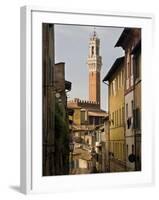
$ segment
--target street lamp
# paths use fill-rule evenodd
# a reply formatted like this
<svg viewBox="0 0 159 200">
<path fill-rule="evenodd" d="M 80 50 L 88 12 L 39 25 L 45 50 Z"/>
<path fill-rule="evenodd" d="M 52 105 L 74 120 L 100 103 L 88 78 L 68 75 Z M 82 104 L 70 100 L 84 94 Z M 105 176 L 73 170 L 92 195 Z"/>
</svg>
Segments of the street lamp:
<svg viewBox="0 0 159 200">
<path fill-rule="evenodd" d="M 57 99 L 59 99 L 61 95 L 60 96 L 60 92 L 59 94 L 57 91 L 55 95 Z"/>
<path fill-rule="evenodd" d="M 71 163 L 70 167 L 70 171 L 72 174 L 73 164 L 73 155 L 74 147 L 74 143 L 72 142 L 70 142 L 69 146 L 70 152 L 71 158 L 70 156 L 71 160 L 70 158 L 70 165 Z"/>
</svg>

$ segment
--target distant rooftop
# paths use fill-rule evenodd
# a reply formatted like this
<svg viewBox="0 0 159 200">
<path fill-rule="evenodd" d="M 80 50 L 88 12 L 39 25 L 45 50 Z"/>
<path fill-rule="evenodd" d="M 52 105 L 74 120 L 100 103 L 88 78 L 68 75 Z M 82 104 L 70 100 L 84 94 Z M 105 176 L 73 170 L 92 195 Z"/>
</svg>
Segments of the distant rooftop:
<svg viewBox="0 0 159 200">
<path fill-rule="evenodd" d="M 100 110 L 99 103 L 92 101 L 84 100 L 78 99 L 80 98 L 76 98 L 67 102 L 67 107 L 70 108 L 75 109 L 73 108 L 85 109 L 89 111 L 91 116 L 92 113 L 95 113 L 92 115 L 96 116 L 94 115 L 100 115 L 104 116 L 106 115 L 106 111 L 101 109 Z"/>
<path fill-rule="evenodd" d="M 80 149 L 75 149 L 74 152 L 74 158 L 79 159 L 87 160 L 87 161 L 91 160 L 92 157 L 91 157 L 90 153 L 86 150 L 79 148 Z"/>
</svg>

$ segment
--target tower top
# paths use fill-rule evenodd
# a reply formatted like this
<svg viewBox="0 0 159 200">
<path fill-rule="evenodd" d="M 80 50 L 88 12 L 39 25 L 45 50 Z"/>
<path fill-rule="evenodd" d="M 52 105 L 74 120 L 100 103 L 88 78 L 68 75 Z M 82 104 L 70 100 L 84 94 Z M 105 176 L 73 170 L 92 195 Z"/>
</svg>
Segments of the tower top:
<svg viewBox="0 0 159 200">
<path fill-rule="evenodd" d="M 97 33 L 95 28 L 94 26 L 94 30 L 90 38 L 89 43 L 89 52 L 87 62 L 89 70 L 90 71 L 98 71 L 100 72 L 102 64 L 102 59 L 100 55 L 100 40 L 97 36 Z"/>
<path fill-rule="evenodd" d="M 97 36 L 96 29 L 94 26 L 93 37 L 96 37 Z"/>
<path fill-rule="evenodd" d="M 93 39 L 97 39 L 97 35 L 96 28 L 95 26 L 91 37 Z"/>
</svg>

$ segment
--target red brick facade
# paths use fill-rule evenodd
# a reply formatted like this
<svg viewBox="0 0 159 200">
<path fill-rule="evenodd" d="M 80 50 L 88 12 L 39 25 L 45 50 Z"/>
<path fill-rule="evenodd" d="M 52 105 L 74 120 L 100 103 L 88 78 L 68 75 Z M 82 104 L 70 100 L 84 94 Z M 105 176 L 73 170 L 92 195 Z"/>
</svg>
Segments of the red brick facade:
<svg viewBox="0 0 159 200">
<path fill-rule="evenodd" d="M 100 103 L 100 72 L 89 72 L 89 100 L 92 101 L 99 103 Z"/>
</svg>

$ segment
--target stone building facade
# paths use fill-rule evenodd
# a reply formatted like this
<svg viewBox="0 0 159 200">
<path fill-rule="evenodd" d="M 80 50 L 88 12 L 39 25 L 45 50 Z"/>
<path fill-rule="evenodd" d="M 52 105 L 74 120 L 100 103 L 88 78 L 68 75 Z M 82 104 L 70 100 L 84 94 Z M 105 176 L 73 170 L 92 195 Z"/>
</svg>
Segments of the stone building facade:
<svg viewBox="0 0 159 200">
<path fill-rule="evenodd" d="M 109 71 L 103 80 L 104 81 L 108 81 L 108 99 L 109 125 L 109 131 L 107 139 L 108 139 L 108 148 L 109 162 L 108 167 L 110 172 L 119 172 L 124 171 L 126 170 L 125 157 L 125 138 L 124 121 L 125 117 L 124 116 L 124 73 L 125 75 L 124 66 L 124 57 L 121 57 L 117 59 L 116 60 Z"/>
<path fill-rule="evenodd" d="M 43 50 L 42 54 L 43 62 L 43 66 L 42 70 L 43 74 L 43 176 L 55 175 L 55 166 L 54 168 L 55 162 L 55 156 L 54 158 L 55 150 L 55 134 L 54 130 L 55 124 L 54 125 L 55 113 L 55 98 L 54 81 L 53 76 L 54 78 L 54 25 L 50 24 L 43 24 L 42 29 L 42 38 Z"/>
<path fill-rule="evenodd" d="M 106 76 L 102 81 L 108 81 L 109 93 L 108 101 L 109 115 L 109 131 L 107 139 L 108 143 L 109 167 L 110 171 L 137 171 L 141 170 L 141 29 L 137 28 L 124 28 L 124 29 L 115 46 L 116 47 L 122 47 L 125 54 L 122 58 L 118 58 L 113 65 Z M 115 143 L 111 145 L 112 135 L 115 135 L 113 139 L 120 141 L 121 138 L 117 138 L 122 136 L 123 144 Z M 111 162 L 116 160 L 114 159 L 117 158 L 123 166 L 120 165 L 116 166 L 114 164 L 114 169 L 112 169 Z M 116 89 L 117 88 L 121 89 L 120 96 Z M 120 103 L 122 109 L 116 109 Z M 121 123 L 122 131 L 118 129 L 120 123 Z M 119 60 L 122 60 L 122 65 L 119 64 Z M 122 87 L 120 88 L 120 83 L 122 79 Z M 116 111 L 110 111 L 115 108 Z M 120 75 L 118 77 L 117 70 Z M 119 119 L 122 115 L 121 120 Z M 121 73 L 120 72 L 121 68 L 122 69 Z M 122 156 L 121 158 L 120 153 Z"/>
<path fill-rule="evenodd" d="M 42 103 L 43 107 L 43 120 L 42 124 L 43 128 L 43 159 L 42 157 L 43 170 L 42 175 L 45 176 L 58 175 L 62 175 L 69 174 L 69 127 L 67 111 L 66 107 L 67 105 L 67 100 L 66 91 L 71 91 L 71 83 L 65 80 L 65 70 L 64 63 L 60 63 L 56 64 L 54 62 L 54 24 L 48 24 L 44 23 L 42 27 L 43 35 L 42 33 L 43 51 L 42 55 L 43 59 L 43 65 L 42 69 L 43 75 L 43 93 L 42 91 L 43 99 Z"/>
<path fill-rule="evenodd" d="M 136 136 L 134 130 L 134 120 L 136 120 L 136 117 L 134 118 L 135 98 L 134 99 L 135 93 L 134 87 L 135 89 L 134 80 L 134 61 L 133 54 L 131 53 L 135 46 L 137 45 L 141 38 L 141 29 L 135 28 L 125 28 L 115 46 L 116 47 L 121 47 L 124 49 L 125 53 L 124 65 L 125 71 L 125 87 L 124 91 L 125 99 L 125 129 L 126 149 L 126 155 L 127 171 L 134 171 L 135 169 L 135 163 L 136 165 L 135 159 L 130 159 L 134 157 L 135 153 Z M 140 100 L 141 98 L 141 93 L 140 91 L 139 98 Z"/>
<path fill-rule="evenodd" d="M 141 170 L 141 109 L 142 111 L 141 102 L 141 79 L 142 81 L 141 72 L 141 41 L 140 39 L 134 48 L 133 47 L 132 53 L 133 57 L 134 73 L 134 125 L 135 143 L 135 151 L 136 159 L 135 166 L 135 170 Z"/>
</svg>

